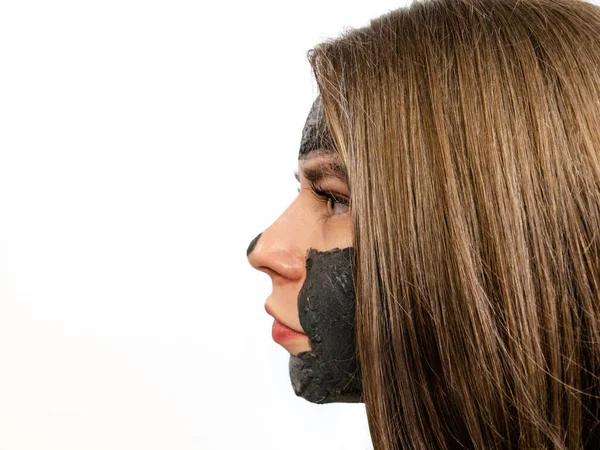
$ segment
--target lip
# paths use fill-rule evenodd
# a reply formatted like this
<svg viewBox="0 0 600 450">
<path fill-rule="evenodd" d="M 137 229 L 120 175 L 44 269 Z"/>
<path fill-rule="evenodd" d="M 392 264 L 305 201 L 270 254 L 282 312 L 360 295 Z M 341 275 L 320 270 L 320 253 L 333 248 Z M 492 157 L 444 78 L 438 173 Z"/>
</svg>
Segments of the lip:
<svg viewBox="0 0 600 450">
<path fill-rule="evenodd" d="M 272 329 L 272 336 L 274 341 L 278 343 L 286 342 L 292 339 L 300 337 L 306 337 L 306 334 L 295 330 L 282 323 L 277 317 L 271 310 L 267 304 L 265 304 L 265 309 L 267 313 L 274 318 Z"/>
<path fill-rule="evenodd" d="M 305 337 L 306 335 L 298 332 L 282 324 L 275 319 L 272 326 L 272 337 L 275 342 L 282 344 L 296 338 Z"/>
</svg>

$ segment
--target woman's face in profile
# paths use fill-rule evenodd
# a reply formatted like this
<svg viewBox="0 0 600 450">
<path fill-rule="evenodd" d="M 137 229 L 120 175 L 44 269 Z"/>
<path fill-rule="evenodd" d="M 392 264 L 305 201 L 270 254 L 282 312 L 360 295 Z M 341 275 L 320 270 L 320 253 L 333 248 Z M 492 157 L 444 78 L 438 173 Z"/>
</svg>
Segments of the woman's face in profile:
<svg viewBox="0 0 600 450">
<path fill-rule="evenodd" d="M 298 162 L 297 180 L 300 184 L 298 196 L 272 225 L 264 231 L 249 249 L 248 259 L 253 267 L 268 274 L 272 281 L 272 292 L 266 300 L 265 309 L 275 320 L 273 326 L 273 339 L 293 355 L 311 349 L 311 344 L 300 323 L 298 305 L 299 294 L 306 277 L 306 262 L 309 249 L 325 251 L 337 248 L 341 249 L 352 246 L 351 215 L 349 205 L 350 194 L 338 154 L 330 150 L 316 149 L 301 156 Z"/>
</svg>

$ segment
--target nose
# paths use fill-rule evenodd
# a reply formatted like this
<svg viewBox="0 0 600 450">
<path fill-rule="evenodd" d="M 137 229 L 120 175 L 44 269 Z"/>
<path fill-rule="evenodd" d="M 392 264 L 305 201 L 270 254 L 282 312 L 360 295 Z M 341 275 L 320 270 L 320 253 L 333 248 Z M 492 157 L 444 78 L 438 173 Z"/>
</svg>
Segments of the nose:
<svg viewBox="0 0 600 450">
<path fill-rule="evenodd" d="M 259 233 L 250 243 L 247 249 L 247 256 L 249 256 L 252 252 L 262 233 Z"/>
<path fill-rule="evenodd" d="M 308 242 L 309 238 L 307 232 L 309 228 L 303 219 L 302 214 L 298 214 L 298 209 L 292 204 L 273 224 L 251 241 L 247 251 L 248 260 L 253 267 L 270 275 L 273 280 L 280 277 L 289 280 L 300 280 L 304 275 L 306 254 L 308 249 Z"/>
</svg>

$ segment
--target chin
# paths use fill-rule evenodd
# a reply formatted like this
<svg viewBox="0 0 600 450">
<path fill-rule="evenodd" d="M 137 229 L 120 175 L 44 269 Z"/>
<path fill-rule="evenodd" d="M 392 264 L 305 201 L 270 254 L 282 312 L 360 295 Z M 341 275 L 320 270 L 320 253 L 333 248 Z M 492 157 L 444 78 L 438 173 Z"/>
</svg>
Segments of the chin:
<svg viewBox="0 0 600 450">
<path fill-rule="evenodd" d="M 307 336 L 301 338 L 295 339 L 295 342 L 291 342 L 281 343 L 280 345 L 286 349 L 291 355 L 296 355 L 302 352 L 309 351 L 311 350 L 310 341 Z"/>
</svg>

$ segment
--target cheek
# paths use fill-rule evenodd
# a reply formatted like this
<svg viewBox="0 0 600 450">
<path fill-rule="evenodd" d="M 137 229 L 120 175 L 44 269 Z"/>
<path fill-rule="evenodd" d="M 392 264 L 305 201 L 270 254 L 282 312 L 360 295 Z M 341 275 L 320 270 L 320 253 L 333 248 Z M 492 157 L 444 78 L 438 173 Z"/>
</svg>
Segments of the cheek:
<svg viewBox="0 0 600 450">
<path fill-rule="evenodd" d="M 300 194 L 296 200 L 296 207 L 294 221 L 303 223 L 303 228 L 293 230 L 296 235 L 304 239 L 307 245 L 306 250 L 310 248 L 318 249 L 323 251 L 338 248 L 346 248 L 352 246 L 352 217 L 351 212 L 347 212 L 332 216 L 328 216 L 327 211 L 327 207 L 325 203 L 316 199 L 310 188 L 302 188 Z"/>
<path fill-rule="evenodd" d="M 325 225 L 324 236 L 325 249 L 341 248 L 341 249 L 353 246 L 352 238 L 353 239 L 351 215 L 348 212 L 338 217 L 333 217 L 328 220 Z"/>
</svg>

